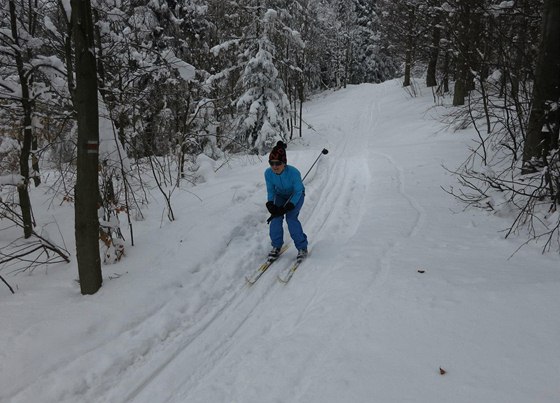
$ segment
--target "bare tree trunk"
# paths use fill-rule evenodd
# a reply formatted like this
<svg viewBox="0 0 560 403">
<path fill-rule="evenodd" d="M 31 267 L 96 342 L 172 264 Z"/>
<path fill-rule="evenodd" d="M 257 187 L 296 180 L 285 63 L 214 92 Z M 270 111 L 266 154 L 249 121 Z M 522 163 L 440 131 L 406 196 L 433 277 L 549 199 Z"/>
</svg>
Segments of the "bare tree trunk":
<svg viewBox="0 0 560 403">
<path fill-rule="evenodd" d="M 72 56 L 73 55 L 72 48 L 72 23 L 65 18 L 66 24 L 66 31 L 64 37 L 64 53 L 65 57 L 66 77 L 68 84 L 69 91 L 72 97 L 74 94 L 75 87 L 74 74 L 74 62 Z M 58 5 L 61 12 L 61 15 L 66 16 L 64 5 L 62 0 L 58 0 Z"/>
<path fill-rule="evenodd" d="M 303 111 L 303 101 L 302 97 L 300 97 L 299 106 L 299 136 L 301 139 L 302 135 L 302 131 L 303 117 L 302 119 Z"/>
<path fill-rule="evenodd" d="M 30 88 L 32 77 L 25 68 L 24 63 L 17 24 L 18 20 L 16 12 L 16 5 L 14 1 L 10 0 L 9 5 L 11 32 L 13 40 L 16 45 L 13 50 L 19 78 L 21 90 L 21 103 L 23 111 L 22 126 L 23 127 L 20 156 L 19 163 L 20 169 L 20 173 L 23 178 L 23 183 L 17 186 L 19 202 L 23 220 L 24 238 L 30 238 L 33 232 L 33 222 L 31 210 L 31 203 L 28 188 L 30 177 L 29 161 L 31 154 L 31 149 L 33 142 L 32 121 L 33 105 L 33 101 L 30 97 Z M 33 166 L 38 171 L 38 163 L 33 162 Z M 39 182 L 37 178 L 34 183 L 38 186 Z"/>
<path fill-rule="evenodd" d="M 444 55 L 443 70 L 443 93 L 448 93 L 449 91 L 449 86 L 450 66 L 450 61 L 451 57 L 450 52 L 447 45 L 446 46 Z M 450 34 L 448 30 L 446 37 L 447 40 L 446 43 L 450 43 Z"/>
<path fill-rule="evenodd" d="M 529 17 L 530 13 L 528 9 L 529 7 L 528 1 L 521 1 L 522 11 L 519 15 L 518 19 L 520 20 L 515 26 L 515 41 L 516 45 L 514 48 L 513 64 L 510 69 L 508 76 L 510 78 L 511 86 L 511 94 L 512 98 L 517 99 L 519 95 L 520 82 L 527 79 L 523 75 L 523 70 L 529 65 L 531 65 L 530 61 L 526 61 L 526 50 L 530 45 L 527 43 L 528 39 L 528 34 L 527 25 L 529 22 Z"/>
<path fill-rule="evenodd" d="M 411 71 L 413 62 L 413 58 L 415 42 L 414 33 L 412 32 L 415 25 L 415 10 L 413 6 L 408 6 L 408 17 L 407 24 L 408 24 L 406 36 L 406 41 L 405 66 L 404 79 L 403 83 L 403 87 L 407 87 L 411 85 Z"/>
<path fill-rule="evenodd" d="M 409 46 L 406 51 L 405 62 L 405 69 L 404 74 L 403 87 L 407 87 L 411 85 L 411 77 L 412 55 L 412 50 L 410 46 Z"/>
<path fill-rule="evenodd" d="M 77 114 L 78 131 L 77 154 L 77 176 L 75 190 L 75 228 L 78 268 L 82 294 L 95 294 L 102 285 L 102 276 L 100 263 L 99 244 L 98 197 L 99 193 L 98 170 L 99 119 L 98 110 L 96 61 L 94 53 L 94 38 L 91 8 L 90 0 L 71 0 L 72 10 L 72 20 L 75 49 L 76 71 L 76 87 L 74 103 Z"/>
<path fill-rule="evenodd" d="M 453 106 L 464 105 L 467 92 L 466 85 L 466 68 L 467 70 L 466 62 L 463 56 L 461 54 L 457 60 L 457 73 L 454 88 Z"/>
<path fill-rule="evenodd" d="M 545 106 L 547 101 L 558 102 L 560 91 L 559 87 L 560 83 L 560 35 L 560 0 L 545 0 L 542 24 L 542 39 L 536 69 L 532 104 L 523 153 L 523 173 L 535 172 L 534 162 L 540 161 L 545 148 L 546 139 L 543 138 L 542 131 L 545 120 Z"/>
<path fill-rule="evenodd" d="M 433 87 L 437 85 L 436 75 L 438 58 L 440 46 L 441 33 L 441 29 L 439 28 L 440 18 L 439 14 L 434 20 L 434 24 L 432 32 L 432 42 L 429 53 L 429 60 L 427 72 L 426 83 L 427 87 Z"/>
<path fill-rule="evenodd" d="M 464 105 L 468 89 L 468 84 L 467 82 L 469 74 L 468 58 L 469 52 L 469 42 L 473 38 L 469 38 L 470 10 L 469 0 L 461 0 L 459 7 L 458 32 L 457 37 L 458 55 L 456 59 L 456 73 L 454 90 L 453 105 L 455 106 Z"/>
</svg>

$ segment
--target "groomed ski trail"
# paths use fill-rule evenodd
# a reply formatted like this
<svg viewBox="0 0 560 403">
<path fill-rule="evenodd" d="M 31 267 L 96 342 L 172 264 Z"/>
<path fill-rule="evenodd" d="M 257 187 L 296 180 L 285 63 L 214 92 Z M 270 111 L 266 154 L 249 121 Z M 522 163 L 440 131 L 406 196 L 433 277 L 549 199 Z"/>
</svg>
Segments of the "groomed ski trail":
<svg viewBox="0 0 560 403">
<path fill-rule="evenodd" d="M 157 192 L 135 228 L 135 244 L 120 263 L 103 267 L 104 285 L 95 296 L 82 296 L 75 282 L 77 266 L 56 266 L 43 273 L 13 277 L 20 285 L 18 294 L 2 297 L 2 349 L 0 401 L 14 403 L 163 403 L 330 403 L 395 402 L 514 403 L 558 401 L 558 361 L 560 321 L 558 254 L 542 255 L 538 245 L 527 245 L 510 260 L 522 237 L 504 239 L 498 231 L 512 218 L 504 208 L 491 213 L 464 208 L 443 191 L 457 185 L 457 179 L 447 171 L 464 161 L 478 135 L 472 127 L 455 131 L 441 122 L 452 111 L 446 99 L 434 106 L 434 97 L 419 85 L 417 97 L 411 98 L 397 80 L 377 85 L 360 85 L 322 94 L 304 105 L 305 134 L 288 145 L 288 162 L 305 172 L 323 148 L 329 149 L 306 179 L 306 201 L 300 216 L 310 240 L 310 255 L 286 286 L 276 278 L 295 261 L 296 251 L 292 247 L 250 288 L 244 279 L 260 266 L 269 250 L 264 172 L 267 157 L 238 155 L 217 162 L 201 154 L 196 159 L 195 186 L 180 187 L 173 192 L 174 222 L 163 220 L 167 204 Z M 70 205 L 51 211 L 67 233 L 73 233 L 72 223 L 67 217 Z M 52 213 L 37 210 L 41 223 Z M 48 200 L 37 188 L 38 200 Z"/>
<path fill-rule="evenodd" d="M 318 129 L 330 140 L 329 155 L 321 160 L 306 186 L 308 195 L 302 217 L 304 228 L 310 237 L 314 256 L 305 262 L 287 287 L 277 284 L 274 273 L 267 273 L 252 290 L 238 289 L 208 323 L 169 359 L 162 362 L 155 372 L 149 373 L 128 397 L 127 401 L 142 402 L 204 402 L 211 394 L 215 401 L 268 401 L 262 396 L 273 396 L 276 388 L 280 397 L 287 387 L 292 390 L 294 401 L 306 401 L 306 393 L 316 379 L 313 373 L 305 373 L 308 367 L 320 368 L 327 363 L 332 352 L 348 336 L 347 329 L 370 301 L 373 290 L 380 290 L 391 268 L 390 259 L 400 237 L 415 235 L 423 220 L 423 212 L 406 193 L 402 169 L 388 156 L 373 149 L 371 145 L 384 128 L 380 124 L 384 85 L 357 87 L 354 116 L 333 116 L 332 123 Z M 305 343 L 296 333 L 316 328 L 331 333 L 330 342 L 323 347 L 320 355 L 306 354 Z M 395 223 L 393 217 L 379 217 L 376 211 L 384 201 L 399 206 L 399 212 L 409 212 L 401 223 Z M 335 262 L 325 261 L 320 251 L 338 248 L 342 257 Z M 376 241 L 371 240 L 371 228 L 391 228 L 397 225 L 401 229 L 393 234 L 380 231 Z M 338 312 L 330 317 L 346 317 L 346 323 L 329 322 L 325 306 Z M 364 267 L 362 256 L 372 256 L 371 267 Z M 285 255 L 276 265 L 282 267 L 291 262 Z M 281 380 L 275 376 L 275 371 L 292 373 Z M 266 362 L 261 362 L 259 357 L 270 357 Z M 354 299 L 347 299 L 350 290 Z"/>
</svg>

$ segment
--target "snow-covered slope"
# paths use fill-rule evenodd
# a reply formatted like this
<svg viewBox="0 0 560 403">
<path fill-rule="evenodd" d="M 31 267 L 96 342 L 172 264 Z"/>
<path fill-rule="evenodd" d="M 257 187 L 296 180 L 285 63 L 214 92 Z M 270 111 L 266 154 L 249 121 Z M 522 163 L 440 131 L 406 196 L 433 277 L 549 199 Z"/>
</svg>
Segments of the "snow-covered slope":
<svg viewBox="0 0 560 403">
<path fill-rule="evenodd" d="M 539 248 L 526 247 L 509 259 L 522 240 L 503 240 L 499 233 L 509 222 L 479 211 L 466 211 L 441 189 L 455 182 L 442 166 L 455 167 L 467 156 L 471 132 L 451 133 L 435 120 L 442 111 L 432 107 L 432 94 L 411 99 L 395 80 L 378 85 L 360 85 L 322 95 L 305 106 L 305 119 L 312 127 L 288 147 L 288 162 L 305 173 L 325 146 L 329 150 L 306 179 L 306 201 L 300 215 L 310 242 L 311 254 L 286 286 L 275 277 L 293 261 L 296 251 L 292 246 L 252 288 L 243 279 L 258 267 L 269 248 L 263 177 L 267 159 L 239 158 L 214 173 L 204 160 L 201 168 L 208 181 L 174 196 L 175 223 L 161 222 L 163 205 L 152 204 L 146 221 L 135 224 L 135 245 L 120 264 L 104 267 L 105 285 L 97 295 L 84 297 L 78 293 L 75 265 L 60 266 L 28 276 L 8 277 L 19 289 L 15 296 L 0 292 L 0 400 L 8 402 L 403 402 L 557 402 L 560 398 L 560 261 L 557 255 L 541 255 Z"/>
</svg>

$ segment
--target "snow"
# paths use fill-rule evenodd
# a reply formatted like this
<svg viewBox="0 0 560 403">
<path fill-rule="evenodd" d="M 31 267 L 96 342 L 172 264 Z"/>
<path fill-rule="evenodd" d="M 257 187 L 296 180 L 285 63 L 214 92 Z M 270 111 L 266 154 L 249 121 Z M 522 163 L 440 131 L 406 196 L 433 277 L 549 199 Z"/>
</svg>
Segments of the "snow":
<svg viewBox="0 0 560 403">
<path fill-rule="evenodd" d="M 47 30 L 56 35 L 58 35 L 59 34 L 57 29 L 49 16 L 44 16 L 44 25 Z"/>
<path fill-rule="evenodd" d="M 171 50 L 164 52 L 163 56 L 168 63 L 174 68 L 177 69 L 182 79 L 186 81 L 191 81 L 194 77 L 196 73 L 196 69 L 191 64 L 187 63 L 175 56 L 174 52 L 173 53 Z"/>
<path fill-rule="evenodd" d="M 24 179 L 21 175 L 13 174 L 10 174 L 6 175 L 0 175 L 0 186 L 5 185 L 12 185 L 16 186 L 22 184 Z"/>
<path fill-rule="evenodd" d="M 509 8 L 513 8 L 515 3 L 514 1 L 502 1 L 502 2 L 494 7 L 497 9 L 502 9 Z"/>
<path fill-rule="evenodd" d="M 271 23 L 278 18 L 278 13 L 276 10 L 272 9 L 268 9 L 265 13 L 263 17 L 263 21 L 266 23 Z"/>
<path fill-rule="evenodd" d="M 239 39 L 233 39 L 231 40 L 226 41 L 223 43 L 215 46 L 210 49 L 210 51 L 214 56 L 218 56 L 220 52 L 225 51 L 227 51 L 230 47 L 235 45 L 239 43 Z"/>
<path fill-rule="evenodd" d="M 60 4 L 65 12 L 68 21 L 71 21 L 72 8 L 71 4 L 71 0 L 61 0 Z"/>
<path fill-rule="evenodd" d="M 444 167 L 455 168 L 465 159 L 475 132 L 470 129 L 453 133 L 436 120 L 446 109 L 433 107 L 431 92 L 417 98 L 410 98 L 396 80 L 377 85 L 360 85 L 324 94 L 304 105 L 306 126 L 304 137 L 288 144 L 288 161 L 305 173 L 323 149 L 328 148 L 306 180 L 306 201 L 300 216 L 310 241 L 310 255 L 286 286 L 275 279 L 296 257 L 293 246 L 250 288 L 243 279 L 257 268 L 269 249 L 264 173 L 267 158 L 237 157 L 216 171 L 207 159 L 201 159 L 206 181 L 174 195 L 172 201 L 178 221 L 166 222 L 161 219 L 165 204 L 155 200 L 142 222 L 135 222 L 135 246 L 126 245 L 126 256 L 114 265 L 104 267 L 104 286 L 95 296 L 80 296 L 75 263 L 17 275 L 1 272 L 16 290 L 15 296 L 0 286 L 0 401 L 13 402 L 322 402 L 557 402 L 560 398 L 560 267 L 558 254 L 541 255 L 539 245 L 528 244 L 512 256 L 524 239 L 504 239 L 501 231 L 511 220 L 478 210 L 467 210 L 441 189 L 457 183 Z M 38 223 L 50 221 L 45 217 L 56 217 L 72 251 L 72 206 L 52 202 L 53 210 L 34 209 Z M 32 197 L 48 197 L 36 189 Z"/>
</svg>

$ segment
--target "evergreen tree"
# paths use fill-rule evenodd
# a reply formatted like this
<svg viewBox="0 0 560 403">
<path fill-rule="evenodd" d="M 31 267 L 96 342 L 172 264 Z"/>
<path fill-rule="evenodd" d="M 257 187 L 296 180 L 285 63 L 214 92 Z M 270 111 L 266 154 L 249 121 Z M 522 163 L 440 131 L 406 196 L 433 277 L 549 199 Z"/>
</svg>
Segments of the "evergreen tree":
<svg viewBox="0 0 560 403">
<path fill-rule="evenodd" d="M 379 31 L 381 27 L 378 12 L 379 8 L 376 4 L 376 0 L 354 0 L 354 6 L 356 10 L 355 33 L 353 43 L 353 55 L 350 79 L 351 83 L 356 84 L 366 82 L 371 82 L 378 83 L 394 77 L 397 67 L 391 57 L 386 48 L 382 46 Z"/>
<path fill-rule="evenodd" d="M 278 52 L 275 42 L 286 36 L 279 33 L 290 30 L 284 22 L 289 16 L 285 9 L 276 10 L 263 5 L 256 1 L 229 5 L 233 8 L 225 11 L 223 18 L 237 23 L 227 25 L 227 33 L 219 33 L 220 37 L 228 38 L 210 50 L 221 63 L 221 70 L 212 75 L 207 82 L 211 87 L 214 94 L 221 93 L 236 109 L 227 111 L 231 118 L 231 126 L 228 130 L 231 134 L 227 147 L 234 149 L 245 148 L 258 153 L 266 152 L 278 139 L 286 139 L 288 132 L 287 122 L 290 115 L 290 104 L 285 90 L 286 84 L 282 79 L 277 65 L 285 61 Z M 235 20 L 226 16 L 237 11 Z"/>
<path fill-rule="evenodd" d="M 395 1 L 381 0 L 382 30 L 382 38 L 387 47 L 392 48 L 395 57 L 402 67 L 402 72 L 404 73 L 403 86 L 408 88 L 411 84 L 413 69 L 417 59 L 418 48 L 421 42 L 423 34 L 422 19 L 421 20 L 423 4 L 421 0 L 397 0 Z"/>
<path fill-rule="evenodd" d="M 284 90 L 284 86 L 274 62 L 274 55 L 276 50 L 270 39 L 270 34 L 278 17 L 276 10 L 268 9 L 261 19 L 261 31 L 255 47 L 256 52 L 248 62 L 244 69 L 239 82 L 243 89 L 243 93 L 236 103 L 239 114 L 236 124 L 240 140 L 256 153 L 263 153 L 270 149 L 279 139 L 285 140 L 287 135 L 287 128 L 286 123 L 289 113 L 289 102 Z"/>
</svg>

